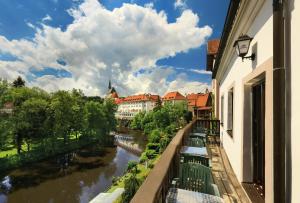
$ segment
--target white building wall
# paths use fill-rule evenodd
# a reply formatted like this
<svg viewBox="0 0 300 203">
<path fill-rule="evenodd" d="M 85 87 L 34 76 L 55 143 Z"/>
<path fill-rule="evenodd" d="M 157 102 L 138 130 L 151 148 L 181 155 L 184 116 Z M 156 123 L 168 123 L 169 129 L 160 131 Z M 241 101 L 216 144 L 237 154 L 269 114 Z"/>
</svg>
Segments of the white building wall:
<svg viewBox="0 0 300 203">
<path fill-rule="evenodd" d="M 244 87 L 243 80 L 253 69 L 269 59 L 272 56 L 273 52 L 272 46 L 273 42 L 272 38 L 273 34 L 272 22 L 272 0 L 267 0 L 252 24 L 248 32 L 243 34 L 248 34 L 249 36 L 254 38 L 251 44 L 251 46 L 257 43 L 256 63 L 246 59 L 242 63 L 242 59 L 234 55 L 229 66 L 229 70 L 224 74 L 222 78 L 217 78 L 220 83 L 220 95 L 219 100 L 223 94 L 224 96 L 224 124 L 221 128 L 221 141 L 229 159 L 232 167 L 239 181 L 242 182 L 242 167 L 243 145 L 243 109 Z M 233 131 L 233 138 L 230 137 L 227 132 L 227 125 L 228 91 L 233 87 L 234 89 L 234 100 Z M 250 47 L 248 53 L 251 54 L 252 47 Z M 221 101 L 219 101 L 219 109 L 221 109 Z M 221 113 L 219 111 L 219 117 L 221 117 Z"/>
<path fill-rule="evenodd" d="M 144 111 L 147 112 L 153 110 L 154 106 L 155 108 L 156 102 L 154 101 L 138 101 L 134 102 L 124 102 L 118 105 L 118 109 L 116 115 L 117 118 L 132 118 L 137 114 L 140 112 Z"/>
<path fill-rule="evenodd" d="M 299 159 L 300 153 L 300 134 L 299 136 L 300 128 L 300 122 L 299 118 L 300 108 L 300 89 L 299 91 L 300 83 L 300 78 L 299 80 L 300 72 L 300 61 L 299 50 L 300 40 L 299 36 L 300 26 L 300 0 L 290 1 L 295 5 L 291 5 L 291 38 L 291 89 L 291 126 L 292 162 L 292 203 L 300 203 L 300 157 Z"/>
</svg>

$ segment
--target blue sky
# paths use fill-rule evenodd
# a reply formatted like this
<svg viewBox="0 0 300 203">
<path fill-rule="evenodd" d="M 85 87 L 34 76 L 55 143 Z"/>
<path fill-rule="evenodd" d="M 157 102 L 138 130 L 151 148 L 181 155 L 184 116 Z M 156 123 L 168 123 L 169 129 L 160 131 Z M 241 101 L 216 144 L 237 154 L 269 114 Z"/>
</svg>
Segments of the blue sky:
<svg viewBox="0 0 300 203">
<path fill-rule="evenodd" d="M 220 38 L 227 10 L 228 1 L 208 0 L 104 0 L 0 0 L 0 76 L 11 80 L 18 75 L 24 76 L 29 86 L 39 86 L 47 90 L 81 88 L 87 95 L 104 95 L 107 87 L 107 83 L 110 78 L 117 90 L 123 95 L 151 92 L 163 95 L 167 91 L 178 90 L 184 93 L 199 92 L 210 86 L 211 75 L 204 71 L 206 64 L 206 40 Z"/>
</svg>

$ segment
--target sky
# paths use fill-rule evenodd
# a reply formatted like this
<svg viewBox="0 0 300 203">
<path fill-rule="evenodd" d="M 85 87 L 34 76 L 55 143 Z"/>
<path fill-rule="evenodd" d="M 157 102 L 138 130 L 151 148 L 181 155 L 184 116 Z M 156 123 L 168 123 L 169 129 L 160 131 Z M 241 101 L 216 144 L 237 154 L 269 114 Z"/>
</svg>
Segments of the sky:
<svg viewBox="0 0 300 203">
<path fill-rule="evenodd" d="M 81 89 L 86 95 L 95 96 L 104 96 L 107 91 L 109 79 L 121 96 L 144 93 L 149 93 L 162 95 L 170 91 L 178 91 L 184 94 L 202 92 L 211 88 L 211 73 L 206 71 L 206 46 L 207 40 L 220 38 L 226 16 L 229 0 L 87 0 L 0 0 L 0 77 L 12 81 L 19 76 L 24 78 L 28 87 L 37 86 L 50 92 L 60 90 Z"/>
</svg>

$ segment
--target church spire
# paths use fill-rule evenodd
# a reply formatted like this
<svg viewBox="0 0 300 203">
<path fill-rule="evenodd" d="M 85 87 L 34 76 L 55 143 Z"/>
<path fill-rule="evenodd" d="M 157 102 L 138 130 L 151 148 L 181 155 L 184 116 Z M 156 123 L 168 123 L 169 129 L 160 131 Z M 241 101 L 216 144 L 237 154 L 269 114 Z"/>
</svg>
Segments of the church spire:
<svg viewBox="0 0 300 203">
<path fill-rule="evenodd" d="M 111 87 L 111 80 L 109 80 L 108 90 L 109 89 L 110 91 Z"/>
</svg>

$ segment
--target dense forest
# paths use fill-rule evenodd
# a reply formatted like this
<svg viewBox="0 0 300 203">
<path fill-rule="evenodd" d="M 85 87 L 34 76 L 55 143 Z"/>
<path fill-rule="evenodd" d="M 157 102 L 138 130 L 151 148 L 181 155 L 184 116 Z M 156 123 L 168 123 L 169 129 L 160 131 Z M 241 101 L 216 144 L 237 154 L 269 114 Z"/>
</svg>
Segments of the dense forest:
<svg viewBox="0 0 300 203">
<path fill-rule="evenodd" d="M 92 141 L 97 141 L 104 145 L 111 145 L 112 140 L 108 133 L 116 128 L 116 123 L 115 114 L 117 107 L 112 100 L 104 100 L 98 97 L 87 97 L 79 90 L 74 89 L 71 91 L 60 91 L 49 93 L 37 87 L 26 87 L 24 81 L 20 77 L 10 84 L 5 80 L 0 80 L 0 157 L 2 161 L 11 157 L 21 156 L 23 154 L 29 154 L 33 158 L 37 154 L 41 156 L 58 152 L 63 151 L 69 147 L 72 148 L 80 146 L 83 143 L 88 143 Z M 6 109 L 8 105 L 10 109 Z"/>
</svg>

